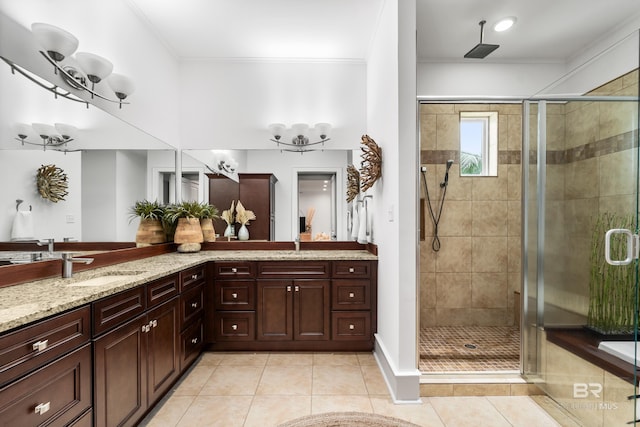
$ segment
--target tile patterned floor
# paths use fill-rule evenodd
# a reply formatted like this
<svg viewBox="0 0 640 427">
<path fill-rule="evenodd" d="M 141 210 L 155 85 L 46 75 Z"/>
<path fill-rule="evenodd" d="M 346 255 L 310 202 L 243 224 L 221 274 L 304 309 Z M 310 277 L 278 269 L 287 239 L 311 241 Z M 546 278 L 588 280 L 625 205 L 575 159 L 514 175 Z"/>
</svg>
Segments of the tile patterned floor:
<svg viewBox="0 0 640 427">
<path fill-rule="evenodd" d="M 515 371 L 519 370 L 520 335 L 518 327 L 451 326 L 421 328 L 419 345 L 420 353 L 419 370 L 424 373 L 441 373 Z"/>
<path fill-rule="evenodd" d="M 396 405 L 391 400 L 385 383 L 372 353 L 318 353 L 314 354 L 276 353 L 205 353 L 174 388 L 141 424 L 148 427 L 249 426 L 270 427 L 305 415 L 336 411 L 357 411 L 382 414 L 407 420 L 422 426 L 446 427 L 459 426 L 561 426 L 529 396 L 447 397 L 424 397 L 421 404 Z"/>
</svg>

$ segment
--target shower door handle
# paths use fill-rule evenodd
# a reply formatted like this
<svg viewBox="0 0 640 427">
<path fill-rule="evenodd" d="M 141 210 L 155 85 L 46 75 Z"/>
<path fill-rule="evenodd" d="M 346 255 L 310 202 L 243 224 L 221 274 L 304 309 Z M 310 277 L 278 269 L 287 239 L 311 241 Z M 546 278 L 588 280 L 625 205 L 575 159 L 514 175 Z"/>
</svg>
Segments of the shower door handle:
<svg viewBox="0 0 640 427">
<path fill-rule="evenodd" d="M 608 264 L 613 265 L 629 265 L 633 260 L 638 259 L 640 244 L 640 240 L 638 235 L 633 233 L 627 229 L 609 229 L 605 235 L 605 259 Z M 611 245 L 611 236 L 615 234 L 624 234 L 626 237 L 626 258 L 622 260 L 613 260 L 610 253 Z"/>
</svg>

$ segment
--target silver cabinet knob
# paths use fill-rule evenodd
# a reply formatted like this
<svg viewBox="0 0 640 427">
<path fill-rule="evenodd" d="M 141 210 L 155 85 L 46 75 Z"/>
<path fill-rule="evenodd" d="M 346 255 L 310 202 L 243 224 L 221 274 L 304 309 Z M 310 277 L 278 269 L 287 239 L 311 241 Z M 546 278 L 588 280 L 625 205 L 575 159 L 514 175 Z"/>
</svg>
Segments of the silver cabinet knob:
<svg viewBox="0 0 640 427">
<path fill-rule="evenodd" d="M 238 329 L 238 325 L 237 324 L 233 324 L 231 327 L 234 331 Z"/>
<path fill-rule="evenodd" d="M 287 292 L 291 292 L 292 288 L 291 286 L 287 286 L 286 288 Z"/>
<path fill-rule="evenodd" d="M 355 325 L 351 324 L 350 323 L 349 328 L 350 330 L 354 330 L 355 329 Z"/>
<path fill-rule="evenodd" d="M 49 411 L 50 407 L 50 402 L 45 402 L 47 403 L 41 403 L 35 406 L 34 412 L 39 415 L 43 415 L 45 413 Z"/>
<path fill-rule="evenodd" d="M 197 274 L 193 274 L 192 276 L 191 274 L 191 279 L 194 280 L 195 280 L 199 277 L 198 276 Z"/>
<path fill-rule="evenodd" d="M 32 347 L 34 351 L 42 351 L 46 349 L 48 345 L 48 340 L 42 340 L 35 343 L 34 343 Z"/>
<path fill-rule="evenodd" d="M 354 273 L 354 271 L 355 271 L 353 267 L 350 267 L 349 269 L 349 273 Z"/>
<path fill-rule="evenodd" d="M 356 295 L 352 292 L 349 293 L 349 298 L 354 298 L 355 296 Z"/>
<path fill-rule="evenodd" d="M 191 343 L 193 344 L 197 344 L 198 342 L 198 338 L 193 338 L 192 340 L 191 338 Z"/>
<path fill-rule="evenodd" d="M 238 298 L 238 294 L 236 293 L 232 293 L 231 295 L 233 299 L 237 299 Z"/>
<path fill-rule="evenodd" d="M 191 307 L 195 309 L 196 308 L 198 307 L 198 303 L 197 302 L 193 302 L 191 305 Z"/>
<path fill-rule="evenodd" d="M 237 273 L 237 268 L 233 267 L 234 268 L 231 268 L 232 273 Z"/>
<path fill-rule="evenodd" d="M 157 327 L 158 322 L 156 321 L 158 320 L 152 320 L 151 322 L 150 320 L 149 326 L 154 328 Z"/>
<path fill-rule="evenodd" d="M 297 284 L 295 287 L 295 292 L 299 292 L 300 290 L 300 288 Z"/>
</svg>

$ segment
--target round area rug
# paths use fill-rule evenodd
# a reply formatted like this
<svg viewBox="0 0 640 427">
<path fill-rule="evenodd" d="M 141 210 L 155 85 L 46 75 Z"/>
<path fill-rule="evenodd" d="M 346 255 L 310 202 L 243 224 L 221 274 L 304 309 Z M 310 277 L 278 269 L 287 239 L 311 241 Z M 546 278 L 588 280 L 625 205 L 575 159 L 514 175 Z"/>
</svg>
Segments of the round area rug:
<svg viewBox="0 0 640 427">
<path fill-rule="evenodd" d="M 332 412 L 302 417 L 282 424 L 279 427 L 350 427 L 421 427 L 417 425 L 400 419 L 376 414 L 355 412 Z"/>
</svg>

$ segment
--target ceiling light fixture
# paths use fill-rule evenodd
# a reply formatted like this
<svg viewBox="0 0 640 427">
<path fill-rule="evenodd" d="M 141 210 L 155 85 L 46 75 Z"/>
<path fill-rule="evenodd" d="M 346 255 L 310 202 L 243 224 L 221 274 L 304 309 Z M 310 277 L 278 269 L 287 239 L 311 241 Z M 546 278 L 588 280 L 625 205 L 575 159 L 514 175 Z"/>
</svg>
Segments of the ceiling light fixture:
<svg viewBox="0 0 640 427">
<path fill-rule="evenodd" d="M 52 125 L 41 123 L 33 123 L 29 125 L 21 123 L 16 125 L 17 136 L 16 140 L 21 142 L 23 146 L 27 144 L 31 145 L 42 146 L 45 152 L 48 148 L 59 150 L 63 150 L 68 142 L 74 141 L 77 136 L 78 129 L 70 125 L 62 123 L 56 123 Z M 34 135 L 34 131 L 43 141 L 35 142 L 28 140 L 29 137 Z"/>
<path fill-rule="evenodd" d="M 77 52 L 75 59 L 71 56 L 76 50 L 79 43 L 77 38 L 67 31 L 49 24 L 41 23 L 35 23 L 31 26 L 33 35 L 38 43 L 43 49 L 38 52 L 53 65 L 55 74 L 59 74 L 66 83 L 74 89 L 89 92 L 92 98 L 96 97 L 114 103 L 118 103 L 121 109 L 122 104 L 128 104 L 124 100 L 133 92 L 135 88 L 131 80 L 123 75 L 112 73 L 113 65 L 109 60 L 91 53 Z M 115 96 L 108 96 L 96 90 L 96 85 L 104 79 Z M 16 65 L 5 59 L 12 67 L 12 72 Z"/>
<path fill-rule="evenodd" d="M 323 146 L 325 142 L 330 140 L 329 135 L 331 128 L 330 123 L 317 123 L 313 129 L 310 129 L 308 124 L 304 123 L 297 123 L 292 125 L 291 129 L 287 129 L 285 125 L 280 123 L 274 123 L 267 126 L 273 137 L 270 141 L 275 142 L 278 146 L 283 145 L 290 148 L 281 148 L 281 151 L 286 151 L 303 153 L 310 151 L 316 151 L 313 147 L 319 144 Z M 321 139 L 311 142 L 310 138 L 314 136 Z"/>
<path fill-rule="evenodd" d="M 499 20 L 494 26 L 494 31 L 498 32 L 502 32 L 507 30 L 511 28 L 515 23 L 517 21 L 516 17 L 510 16 L 512 17 L 507 17 Z"/>
</svg>

